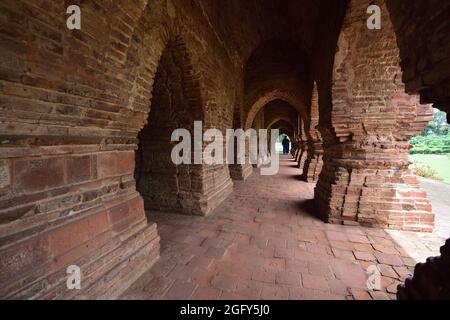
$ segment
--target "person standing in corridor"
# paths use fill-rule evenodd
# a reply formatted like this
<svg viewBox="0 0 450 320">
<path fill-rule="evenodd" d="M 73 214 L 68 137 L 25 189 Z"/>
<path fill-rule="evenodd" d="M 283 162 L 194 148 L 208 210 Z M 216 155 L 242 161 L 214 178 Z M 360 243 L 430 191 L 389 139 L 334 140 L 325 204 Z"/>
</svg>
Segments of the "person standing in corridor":
<svg viewBox="0 0 450 320">
<path fill-rule="evenodd" d="M 290 146 L 290 142 L 288 138 L 287 139 L 286 135 L 282 141 L 283 150 L 283 154 L 286 155 L 289 153 Z"/>
</svg>

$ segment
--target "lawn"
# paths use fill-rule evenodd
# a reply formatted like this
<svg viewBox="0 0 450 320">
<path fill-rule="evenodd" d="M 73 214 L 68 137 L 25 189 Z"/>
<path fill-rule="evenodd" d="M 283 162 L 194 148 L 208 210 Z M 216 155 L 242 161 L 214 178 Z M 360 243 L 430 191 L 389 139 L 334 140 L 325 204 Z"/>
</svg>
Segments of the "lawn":
<svg viewBox="0 0 450 320">
<path fill-rule="evenodd" d="M 418 154 L 410 155 L 410 160 L 417 163 L 419 166 L 423 165 L 427 165 L 434 169 L 437 173 L 439 177 L 443 179 L 443 182 L 450 183 L 450 155 L 434 155 Z"/>
</svg>

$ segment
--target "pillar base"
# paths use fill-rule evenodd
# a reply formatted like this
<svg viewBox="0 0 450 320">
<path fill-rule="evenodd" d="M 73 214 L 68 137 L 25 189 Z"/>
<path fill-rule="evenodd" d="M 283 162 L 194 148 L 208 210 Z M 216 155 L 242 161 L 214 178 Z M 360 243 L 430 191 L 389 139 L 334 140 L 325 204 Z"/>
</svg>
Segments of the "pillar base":
<svg viewBox="0 0 450 320">
<path fill-rule="evenodd" d="M 222 185 L 215 185 L 213 189 L 205 194 L 201 196 L 199 201 L 201 209 L 201 215 L 206 216 L 209 214 L 221 204 L 233 191 L 233 183 L 231 178 L 223 180 Z M 205 182 L 205 188 L 210 183 Z"/>
<path fill-rule="evenodd" d="M 160 241 L 155 223 L 148 223 L 144 211 L 142 198 L 135 194 L 106 202 L 98 208 L 69 217 L 65 223 L 33 235 L 26 240 L 13 243 L 1 252 L 2 265 L 0 298 L 5 299 L 113 299 L 118 297 L 144 272 L 159 258 Z M 79 267 L 81 272 L 80 278 L 81 290 L 67 288 L 67 268 L 73 265 Z"/>
<path fill-rule="evenodd" d="M 298 155 L 298 161 L 297 159 L 298 164 L 298 168 L 304 170 L 305 163 L 307 159 L 307 152 L 306 150 L 302 150 Z"/>
<path fill-rule="evenodd" d="M 243 181 L 245 180 L 252 174 L 253 170 L 253 166 L 250 164 L 246 164 L 242 165 L 229 165 L 230 175 L 232 179 L 232 180 L 239 181 Z"/>
<path fill-rule="evenodd" d="M 310 158 L 308 157 L 305 161 L 303 166 L 303 170 L 302 179 L 307 182 L 311 183 L 315 183 L 318 181 L 323 165 L 322 155 L 312 155 L 314 156 Z"/>
<path fill-rule="evenodd" d="M 177 198 L 170 198 L 170 201 L 162 197 L 155 198 L 152 192 L 143 195 L 146 211 L 157 211 L 166 212 L 169 214 L 173 213 L 185 215 L 198 216 L 206 216 L 224 201 L 233 191 L 233 183 L 229 172 L 225 166 L 217 167 L 210 166 L 203 168 L 204 172 L 203 176 L 195 181 L 197 185 L 201 185 L 201 188 L 197 188 L 185 193 L 179 193 Z M 244 173 L 248 175 L 248 167 Z"/>
<path fill-rule="evenodd" d="M 354 169 L 325 167 L 315 190 L 315 200 L 322 219 L 330 223 L 366 226 L 409 231 L 428 232 L 433 232 L 435 215 L 432 211 L 432 206 L 425 191 L 421 189 L 417 178 L 408 170 L 369 169 L 369 163 L 367 169 L 359 167 Z"/>
</svg>

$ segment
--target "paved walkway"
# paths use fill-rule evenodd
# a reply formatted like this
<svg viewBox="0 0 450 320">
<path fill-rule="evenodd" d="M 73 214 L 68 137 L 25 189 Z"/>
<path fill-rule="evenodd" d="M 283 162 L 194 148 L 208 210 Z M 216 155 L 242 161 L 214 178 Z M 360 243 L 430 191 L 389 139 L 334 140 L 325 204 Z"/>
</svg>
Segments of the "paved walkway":
<svg viewBox="0 0 450 320">
<path fill-rule="evenodd" d="M 151 219 L 157 222 L 161 239 L 161 259 L 130 288 L 121 298 L 126 299 L 394 299 L 397 284 L 410 274 L 416 263 L 436 254 L 445 239 L 437 234 L 424 234 L 326 224 L 314 217 L 313 186 L 299 180 L 299 171 L 290 157 L 283 157 L 279 174 L 275 176 L 261 176 L 255 172 L 246 182 L 236 182 L 234 193 L 211 215 L 205 218 L 163 213 L 149 213 Z M 367 268 L 376 264 L 382 273 L 380 291 L 367 291 Z"/>
<path fill-rule="evenodd" d="M 436 214 L 436 226 L 434 234 L 435 234 L 442 238 L 450 238 L 450 184 L 438 181 L 430 180 L 431 179 L 420 178 L 422 188 L 428 191 L 429 198 L 433 205 L 433 209 Z"/>
</svg>

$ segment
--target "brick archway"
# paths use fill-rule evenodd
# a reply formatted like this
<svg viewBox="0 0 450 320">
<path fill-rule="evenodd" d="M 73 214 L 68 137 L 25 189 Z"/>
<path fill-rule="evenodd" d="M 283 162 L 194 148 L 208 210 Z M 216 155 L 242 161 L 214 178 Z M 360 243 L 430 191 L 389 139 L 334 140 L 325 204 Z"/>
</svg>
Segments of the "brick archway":
<svg viewBox="0 0 450 320">
<path fill-rule="evenodd" d="M 134 40 L 128 54 L 128 62 L 125 66 L 133 76 L 133 85 L 128 95 L 127 106 L 131 111 L 131 117 L 130 122 L 137 124 L 131 129 L 136 136 L 145 126 L 149 113 L 151 118 L 154 94 L 155 78 L 160 62 L 167 47 L 172 46 L 175 51 L 175 55 L 182 70 L 178 75 L 183 86 L 184 103 L 189 106 L 189 110 L 194 113 L 185 112 L 184 115 L 188 116 L 189 121 L 184 121 L 183 128 L 192 127 L 194 121 L 203 121 L 203 131 L 212 128 L 219 128 L 224 129 L 232 126 L 232 120 L 220 122 L 215 116 L 218 105 L 220 85 L 213 80 L 214 76 L 211 71 L 211 61 L 201 61 L 202 44 L 191 34 L 179 20 L 169 20 L 169 23 L 162 23 L 154 26 L 149 22 L 155 13 L 148 5 L 142 17 L 140 25 L 136 28 Z M 206 215 L 218 206 L 232 191 L 232 184 L 228 165 L 215 166 L 213 170 L 207 165 L 196 165 L 194 170 L 185 168 L 181 170 L 189 170 L 193 178 L 181 183 L 195 185 L 195 191 L 189 192 L 187 198 L 183 196 L 185 205 L 180 206 L 192 208 L 181 211 L 202 215 Z M 229 102 L 228 108 L 233 104 Z M 225 105 L 219 105 L 225 109 Z M 232 109 L 228 113 L 233 114 Z M 170 143 L 170 136 L 167 142 Z M 225 103 L 222 99 L 220 103 Z M 133 142 L 137 145 L 137 140 Z"/>
<path fill-rule="evenodd" d="M 278 119 L 278 120 L 272 123 L 268 127 L 269 130 L 274 129 L 278 129 L 279 131 L 279 135 L 281 135 L 286 134 L 291 142 L 292 143 L 295 133 L 295 128 L 291 122 L 291 121 L 284 119 Z M 291 148 L 292 146 L 292 144 L 291 143 Z"/>
<path fill-rule="evenodd" d="M 245 118 L 245 129 L 251 128 L 253 122 L 258 112 L 265 106 L 269 103 L 276 100 L 281 100 L 286 102 L 295 108 L 299 113 L 302 117 L 305 113 L 305 110 L 301 107 L 302 105 L 298 98 L 294 94 L 280 90 L 274 90 L 269 92 L 268 92 L 259 97 L 259 99 L 253 103 Z"/>
<path fill-rule="evenodd" d="M 177 129 L 187 129 L 194 136 L 193 121 L 203 121 L 203 102 L 199 82 L 193 75 L 194 69 L 182 38 L 178 37 L 169 41 L 162 53 L 156 73 L 152 92 L 151 109 L 147 123 L 138 136 L 139 146 L 135 156 L 136 160 L 135 178 L 138 190 L 144 199 L 145 209 L 203 215 L 206 211 L 205 205 L 199 201 L 197 195 L 201 195 L 203 190 L 202 179 L 203 165 L 186 164 L 176 165 L 171 161 L 171 151 L 174 144 L 170 143 L 172 132 Z M 191 147 L 193 151 L 193 144 L 191 140 Z"/>
<path fill-rule="evenodd" d="M 291 121 L 293 120 L 285 117 L 278 117 L 273 120 L 267 125 L 267 129 L 269 129 L 269 130 L 274 127 L 273 126 L 279 122 L 284 122 L 285 126 L 287 123 L 290 127 L 292 133 L 294 133 L 296 129 L 296 127 L 294 123 Z"/>
</svg>

